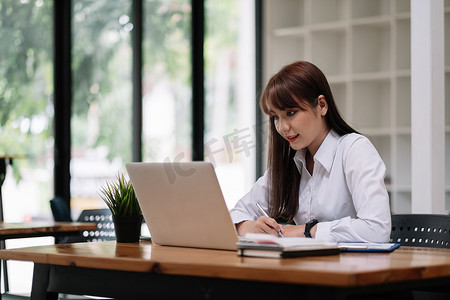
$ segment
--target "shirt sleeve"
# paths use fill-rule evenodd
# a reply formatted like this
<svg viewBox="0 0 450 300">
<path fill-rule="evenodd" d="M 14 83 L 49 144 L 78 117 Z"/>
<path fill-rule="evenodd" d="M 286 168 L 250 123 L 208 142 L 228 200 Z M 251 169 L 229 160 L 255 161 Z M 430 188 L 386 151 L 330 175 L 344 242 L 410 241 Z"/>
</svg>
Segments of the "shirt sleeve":
<svg viewBox="0 0 450 300">
<path fill-rule="evenodd" d="M 342 161 L 345 179 L 349 190 L 352 196 L 352 200 L 356 211 L 356 218 L 346 217 L 332 221 L 317 224 L 316 238 L 338 242 L 351 241 L 376 242 L 385 242 L 389 241 L 391 229 L 391 219 L 389 201 L 389 197 L 385 185 L 384 179 L 386 168 L 383 162 L 375 148 L 367 138 L 362 137 L 352 142 L 348 147 Z"/>
<path fill-rule="evenodd" d="M 263 176 L 259 178 L 250 191 L 242 198 L 236 203 L 235 207 L 230 210 L 231 219 L 235 225 L 243 221 L 250 220 L 256 220 L 262 215 L 255 203 L 259 203 L 266 212 L 268 212 L 268 183 L 267 179 L 268 175 L 267 170 Z"/>
</svg>

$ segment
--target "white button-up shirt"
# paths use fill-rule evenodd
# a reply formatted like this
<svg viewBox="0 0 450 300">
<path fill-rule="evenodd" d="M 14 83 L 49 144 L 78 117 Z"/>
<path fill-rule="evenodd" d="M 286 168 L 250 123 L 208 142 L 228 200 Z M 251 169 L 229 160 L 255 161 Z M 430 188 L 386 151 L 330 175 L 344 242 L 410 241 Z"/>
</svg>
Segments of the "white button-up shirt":
<svg viewBox="0 0 450 300">
<path fill-rule="evenodd" d="M 315 238 L 330 241 L 342 242 L 347 241 L 378 242 L 387 242 L 390 236 L 391 226 L 391 220 L 389 198 L 384 181 L 386 168 L 378 153 L 370 141 L 364 136 L 354 133 L 340 136 L 331 129 L 314 156 L 314 163 L 313 176 L 307 171 L 305 158 L 306 148 L 298 151 L 293 159 L 301 175 L 299 197 L 299 208 L 294 218 L 295 224 L 304 224 L 313 218 L 318 220 Z M 257 220 L 261 215 L 256 205 L 257 201 L 268 213 L 268 175 L 267 171 L 253 187 L 236 205 L 230 212 L 233 222 L 237 224 L 245 220 Z"/>
</svg>

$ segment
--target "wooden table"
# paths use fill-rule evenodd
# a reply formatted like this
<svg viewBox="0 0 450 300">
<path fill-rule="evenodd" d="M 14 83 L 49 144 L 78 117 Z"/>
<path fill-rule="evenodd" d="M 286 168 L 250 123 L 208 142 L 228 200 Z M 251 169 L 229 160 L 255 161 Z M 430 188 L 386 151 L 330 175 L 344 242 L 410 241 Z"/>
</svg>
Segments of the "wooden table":
<svg viewBox="0 0 450 300">
<path fill-rule="evenodd" d="M 281 295 L 286 299 L 296 298 L 309 299 L 344 299 L 352 295 L 365 295 L 376 292 L 389 292 L 412 288 L 429 288 L 448 287 L 450 282 L 450 250 L 440 249 L 402 247 L 391 253 L 343 253 L 331 256 L 278 259 L 239 257 L 236 252 L 215 250 L 157 246 L 148 241 L 142 241 L 138 244 L 117 244 L 113 242 L 80 243 L 43 246 L 0 251 L 0 258 L 35 262 L 31 300 L 57 299 L 57 293 L 94 295 L 123 299 L 177 298 L 186 299 L 255 299 L 259 298 L 276 299 Z"/>
<path fill-rule="evenodd" d="M 14 223 L 0 222 L 0 242 L 4 243 L 4 241 L 8 239 L 53 236 L 62 236 L 79 234 L 83 231 L 88 230 L 96 230 L 96 223 L 64 222 L 32 222 Z M 6 270 L 6 264 L 3 265 L 4 275 L 5 292 L 9 291 L 8 278 Z M 4 262 L 3 260 L 0 264 L 0 275 L 1 273 L 1 266 Z M 4 249 L 4 245 L 3 243 L 2 249 Z M 1 292 L 0 294 L 0 300 L 1 298 Z"/>
<path fill-rule="evenodd" d="M 4 240 L 8 239 L 19 238 L 40 237 L 47 236 L 61 236 L 78 234 L 83 231 L 88 230 L 96 230 L 96 223 L 68 222 L 30 222 L 16 223 L 0 222 L 0 240 Z"/>
</svg>

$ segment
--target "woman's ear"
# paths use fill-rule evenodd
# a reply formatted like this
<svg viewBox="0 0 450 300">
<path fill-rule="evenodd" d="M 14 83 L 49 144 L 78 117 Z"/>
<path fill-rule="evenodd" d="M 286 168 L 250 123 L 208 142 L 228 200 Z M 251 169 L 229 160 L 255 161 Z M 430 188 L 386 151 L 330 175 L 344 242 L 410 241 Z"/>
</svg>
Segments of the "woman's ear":
<svg viewBox="0 0 450 300">
<path fill-rule="evenodd" d="M 326 115 L 328 108 L 328 104 L 325 97 L 322 95 L 321 94 L 318 98 L 318 107 L 320 114 L 320 115 L 324 117 Z"/>
</svg>

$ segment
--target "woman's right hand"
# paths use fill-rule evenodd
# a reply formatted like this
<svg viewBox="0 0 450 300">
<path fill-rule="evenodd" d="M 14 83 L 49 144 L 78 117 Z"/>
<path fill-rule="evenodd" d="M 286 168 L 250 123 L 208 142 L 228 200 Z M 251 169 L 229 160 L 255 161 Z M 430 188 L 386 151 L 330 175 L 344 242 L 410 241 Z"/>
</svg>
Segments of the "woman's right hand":
<svg viewBox="0 0 450 300">
<path fill-rule="evenodd" d="M 251 220 L 241 222 L 236 225 L 238 235 L 243 236 L 247 233 L 263 233 L 270 234 L 275 236 L 279 236 L 278 231 L 282 231 L 280 232 L 283 233 L 283 227 L 280 225 L 272 218 L 261 216 L 258 220 L 254 221 L 249 221 Z"/>
</svg>

